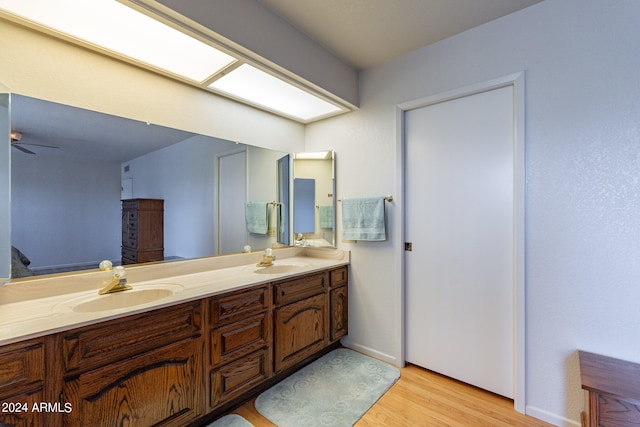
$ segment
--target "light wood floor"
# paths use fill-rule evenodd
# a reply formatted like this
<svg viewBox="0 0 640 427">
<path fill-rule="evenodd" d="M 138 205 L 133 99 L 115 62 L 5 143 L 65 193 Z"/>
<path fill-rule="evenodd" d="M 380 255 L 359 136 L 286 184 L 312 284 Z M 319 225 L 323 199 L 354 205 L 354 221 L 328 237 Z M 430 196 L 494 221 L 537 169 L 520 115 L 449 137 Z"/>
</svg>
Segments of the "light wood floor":
<svg viewBox="0 0 640 427">
<path fill-rule="evenodd" d="M 512 401 L 496 395 L 412 365 L 408 365 L 401 370 L 401 377 L 379 401 L 356 423 L 355 427 L 390 427 L 435 426 L 477 427 L 482 426 L 493 427 L 508 426 L 531 427 L 546 427 L 551 425 L 537 419 L 519 414 L 514 410 Z M 253 400 L 232 411 L 243 417 L 257 427 L 271 427 L 275 425 L 258 413 Z"/>
</svg>

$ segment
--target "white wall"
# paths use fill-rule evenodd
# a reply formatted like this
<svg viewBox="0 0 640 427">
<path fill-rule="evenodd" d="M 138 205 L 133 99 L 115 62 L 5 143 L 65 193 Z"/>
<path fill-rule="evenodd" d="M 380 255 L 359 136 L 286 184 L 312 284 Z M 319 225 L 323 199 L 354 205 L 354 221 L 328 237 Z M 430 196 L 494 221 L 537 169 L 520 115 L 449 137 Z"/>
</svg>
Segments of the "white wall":
<svg viewBox="0 0 640 427">
<path fill-rule="evenodd" d="M 118 163 L 48 156 L 44 154 L 29 155 L 12 150 L 11 178 L 12 182 L 11 201 L 12 244 L 24 253 L 31 261 L 30 268 L 65 266 L 89 263 L 96 269 L 102 259 L 120 260 L 121 231 L 120 206 L 120 167 Z"/>
<path fill-rule="evenodd" d="M 182 142 L 123 163 L 123 168 L 129 165 L 129 172 L 122 172 L 122 179 L 132 178 L 133 184 L 133 198 L 151 198 L 164 199 L 164 257 L 180 257 L 187 258 L 207 256 L 215 253 L 216 230 L 214 226 L 216 207 L 215 197 L 216 187 L 216 155 L 235 147 L 235 143 L 199 136 L 195 136 Z"/>
<path fill-rule="evenodd" d="M 402 206 L 401 181 L 402 171 L 396 162 L 396 104 L 520 71 L 526 71 L 526 194 L 527 380 L 526 395 L 527 413 L 559 425 L 579 425 L 579 414 L 584 405 L 576 353 L 578 348 L 640 363 L 640 341 L 635 327 L 640 323 L 639 301 L 640 253 L 640 86 L 637 79 L 640 69 L 639 2 L 635 0 L 547 0 L 535 6 L 409 54 L 361 74 L 361 109 L 354 113 L 307 126 L 306 150 L 325 149 L 328 140 L 339 155 L 337 197 L 394 194 L 396 200 L 387 206 L 391 238 L 385 243 L 340 244 L 342 248 L 352 250 L 349 344 L 400 364 L 402 346 L 400 301 L 402 236 L 401 231 Z"/>
<path fill-rule="evenodd" d="M 133 183 L 133 198 L 156 198 L 164 200 L 164 249 L 165 257 L 180 257 L 187 258 L 207 256 L 216 253 L 216 220 L 218 207 L 216 198 L 217 164 L 217 155 L 237 150 L 238 146 L 232 142 L 200 136 L 195 136 L 179 143 L 123 163 L 122 179 L 131 178 Z M 248 189 L 243 186 L 233 191 L 248 192 L 248 200 L 267 202 L 277 199 L 277 174 L 276 159 L 282 157 L 285 153 L 254 147 L 248 147 Z M 271 246 L 275 239 L 268 236 L 251 236 L 247 242 L 256 250 Z M 128 164 L 129 172 L 123 172 Z"/>
</svg>

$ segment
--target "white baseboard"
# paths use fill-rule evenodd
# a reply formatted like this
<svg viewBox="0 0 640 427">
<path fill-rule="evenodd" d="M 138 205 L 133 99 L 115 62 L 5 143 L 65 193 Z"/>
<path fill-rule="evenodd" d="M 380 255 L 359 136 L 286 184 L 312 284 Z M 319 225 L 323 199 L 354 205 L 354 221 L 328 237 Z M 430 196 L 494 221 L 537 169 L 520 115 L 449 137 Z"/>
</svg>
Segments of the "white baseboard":
<svg viewBox="0 0 640 427">
<path fill-rule="evenodd" d="M 347 337 L 341 340 L 341 344 L 346 347 L 364 354 L 395 366 L 400 367 L 404 365 L 398 361 L 396 357 L 383 353 L 366 346 L 354 342 Z"/>
<path fill-rule="evenodd" d="M 578 421 L 571 420 L 557 414 L 551 413 L 542 409 L 527 405 L 526 408 L 526 414 L 533 417 L 554 425 L 560 427 L 581 427 L 581 423 Z"/>
<path fill-rule="evenodd" d="M 29 267 L 32 271 L 38 275 L 45 274 L 53 274 L 57 273 L 93 269 L 97 269 L 99 265 L 100 261 L 91 261 L 87 262 L 68 264 L 64 264 L 52 265 L 36 267 Z M 113 265 L 120 265 L 121 260 L 119 259 L 117 260 L 112 260 Z"/>
</svg>

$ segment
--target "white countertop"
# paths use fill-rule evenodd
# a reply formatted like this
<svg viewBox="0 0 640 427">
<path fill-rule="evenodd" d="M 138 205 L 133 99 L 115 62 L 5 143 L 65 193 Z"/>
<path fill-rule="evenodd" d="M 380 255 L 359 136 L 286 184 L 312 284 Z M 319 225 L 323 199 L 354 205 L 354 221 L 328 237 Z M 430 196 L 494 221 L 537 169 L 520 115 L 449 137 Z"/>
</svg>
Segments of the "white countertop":
<svg viewBox="0 0 640 427">
<path fill-rule="evenodd" d="M 0 346 L 11 343 L 151 310 L 207 297 L 229 291 L 349 264 L 349 252 L 335 249 L 284 248 L 273 251 L 276 256 L 275 266 L 289 265 L 294 272 L 272 273 L 268 266 L 260 268 L 255 265 L 262 257 L 262 252 L 196 259 L 130 267 L 126 267 L 126 276 L 133 289 L 119 294 L 145 289 L 162 288 L 173 290 L 173 294 L 151 302 L 124 308 L 100 311 L 82 312 L 73 311 L 77 304 L 100 297 L 97 292 L 111 276 L 111 272 L 91 272 L 18 280 L 0 287 Z M 263 274 L 255 272 L 262 269 Z"/>
</svg>

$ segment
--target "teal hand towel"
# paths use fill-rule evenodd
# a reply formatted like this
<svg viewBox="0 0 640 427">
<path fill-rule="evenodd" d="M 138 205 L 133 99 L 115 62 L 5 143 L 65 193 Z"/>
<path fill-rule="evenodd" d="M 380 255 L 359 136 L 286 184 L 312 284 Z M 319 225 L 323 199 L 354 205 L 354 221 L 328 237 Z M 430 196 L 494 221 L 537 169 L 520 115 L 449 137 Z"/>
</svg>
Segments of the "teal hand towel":
<svg viewBox="0 0 640 427">
<path fill-rule="evenodd" d="M 330 205 L 326 206 L 319 206 L 319 228 L 333 228 L 333 206 Z"/>
<path fill-rule="evenodd" d="M 247 230 L 249 233 L 262 234 L 267 234 L 268 230 L 268 222 L 267 203 L 256 203 L 250 202 L 245 204 L 245 217 Z"/>
<path fill-rule="evenodd" d="M 385 201 L 383 197 L 371 197 L 373 198 L 345 199 L 342 202 L 342 214 L 343 240 L 381 241 L 386 240 L 385 219 Z"/>
</svg>

